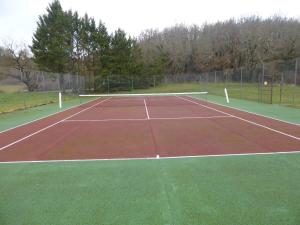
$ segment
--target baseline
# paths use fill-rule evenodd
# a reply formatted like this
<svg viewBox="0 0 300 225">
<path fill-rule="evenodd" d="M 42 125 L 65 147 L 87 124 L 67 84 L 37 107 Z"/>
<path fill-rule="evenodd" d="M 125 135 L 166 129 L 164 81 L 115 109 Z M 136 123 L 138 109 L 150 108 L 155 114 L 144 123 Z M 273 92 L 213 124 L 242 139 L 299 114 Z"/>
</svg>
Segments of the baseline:
<svg viewBox="0 0 300 225">
<path fill-rule="evenodd" d="M 285 152 L 279 151 L 281 152 L 271 152 L 251 153 L 224 154 L 206 155 L 200 155 L 180 156 L 159 157 L 154 157 L 134 158 L 116 158 L 96 159 L 81 159 L 61 160 L 46 160 L 26 161 L 14 161 L 0 162 L 0 166 L 2 164 L 17 164 L 36 163 L 53 163 L 74 162 L 86 162 L 107 161 L 123 161 L 144 160 L 154 160 L 175 159 L 183 159 L 196 158 L 200 158 L 229 157 L 249 156 L 253 156 L 274 155 L 295 154 L 300 154 L 300 151 L 295 151 Z"/>
</svg>

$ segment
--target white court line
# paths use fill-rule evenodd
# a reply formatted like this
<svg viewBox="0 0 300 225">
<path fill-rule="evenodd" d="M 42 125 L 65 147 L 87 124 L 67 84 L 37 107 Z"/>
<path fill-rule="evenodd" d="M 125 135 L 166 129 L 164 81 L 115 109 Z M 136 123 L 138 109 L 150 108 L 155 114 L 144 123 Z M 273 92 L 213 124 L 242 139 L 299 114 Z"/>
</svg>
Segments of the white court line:
<svg viewBox="0 0 300 225">
<path fill-rule="evenodd" d="M 295 123 L 287 121 L 273 117 L 264 115 L 257 113 L 246 110 L 245 109 L 241 109 L 227 105 L 222 104 L 211 101 L 209 101 L 209 103 L 221 106 L 228 108 L 237 110 L 238 111 L 245 112 L 251 114 L 252 114 L 263 117 L 270 119 L 276 120 L 281 122 L 297 126 L 299 126 L 300 128 L 300 124 Z M 200 99 L 190 96 L 189 97 L 194 99 L 196 100 L 200 100 Z"/>
<path fill-rule="evenodd" d="M 185 95 L 189 95 L 204 94 L 208 94 L 208 92 L 177 92 L 173 93 L 149 93 L 131 94 L 89 94 L 91 95 L 87 94 L 80 95 L 78 96 L 85 97 L 122 97 L 139 96 L 159 96 L 157 97 L 164 96 L 168 96 Z"/>
<path fill-rule="evenodd" d="M 145 98 L 144 100 L 144 103 L 147 116 L 147 119 L 150 119 L 148 109 Z"/>
<path fill-rule="evenodd" d="M 13 142 L 0 148 L 0 151 L 4 150 L 11 146 L 29 138 L 37 134 L 42 132 L 43 131 L 48 129 L 62 122 L 79 114 L 96 106 L 110 99 L 111 98 L 108 98 L 95 104 L 74 114 L 50 125 L 35 132 L 28 135 Z"/>
<path fill-rule="evenodd" d="M 25 123 L 12 127 L 2 131 L 0 131 L 0 134 L 17 128 L 20 127 L 30 124 L 35 122 L 52 116 L 58 114 L 72 109 L 89 103 L 93 101 L 99 100 L 97 99 L 92 99 L 92 100 L 82 103 L 78 105 L 73 106 L 69 108 L 67 108 L 51 114 L 38 118 Z"/>
<path fill-rule="evenodd" d="M 149 118 L 135 118 L 129 119 L 131 118 L 125 119 L 127 118 L 121 119 L 94 119 L 88 120 L 90 119 L 84 120 L 65 120 L 61 122 L 102 122 L 119 121 L 138 121 L 155 120 L 177 120 L 194 119 L 206 119 L 223 118 L 230 118 L 233 116 L 229 116 L 225 115 L 226 116 L 210 116 L 204 117 L 206 116 L 200 117 L 173 117 L 167 118 L 169 117 L 163 118 L 165 117 L 159 118 L 152 118 L 154 117 L 147 119 Z"/>
<path fill-rule="evenodd" d="M 188 101 L 201 106 L 207 108 L 221 113 L 226 115 L 231 116 L 235 118 L 251 124 L 264 128 L 269 130 L 283 135 L 297 140 L 300 141 L 300 137 L 297 137 L 280 131 L 258 123 L 256 123 L 252 121 L 239 117 L 229 113 L 224 112 L 220 110 L 216 109 L 212 107 L 207 106 L 191 100 L 183 98 L 184 97 L 177 96 L 177 97 L 186 101 Z"/>
<path fill-rule="evenodd" d="M 178 156 L 160 157 L 162 156 L 156 157 L 148 157 L 140 158 L 142 157 L 134 158 L 120 158 L 100 159 L 81 159 L 61 160 L 43 160 L 23 161 L 16 161 L 0 162 L 0 166 L 2 164 L 12 164 L 33 163 L 53 163 L 74 162 L 87 162 L 108 161 L 123 161 L 144 160 L 154 160 L 175 159 L 180 159 L 199 158 L 203 158 L 228 157 L 249 156 L 271 155 L 294 154 L 299 154 L 300 152 L 300 151 L 290 151 L 288 152 L 280 152 L 250 153 L 241 153 L 233 154 L 235 153 L 230 154 L 200 155 L 182 156 Z"/>
</svg>

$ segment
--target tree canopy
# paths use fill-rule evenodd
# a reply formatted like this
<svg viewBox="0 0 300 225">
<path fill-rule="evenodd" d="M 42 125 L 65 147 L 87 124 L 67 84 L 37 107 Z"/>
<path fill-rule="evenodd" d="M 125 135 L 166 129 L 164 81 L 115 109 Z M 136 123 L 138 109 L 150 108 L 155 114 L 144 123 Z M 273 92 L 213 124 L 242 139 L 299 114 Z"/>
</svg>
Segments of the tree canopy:
<svg viewBox="0 0 300 225">
<path fill-rule="evenodd" d="M 59 73 L 68 72 L 88 76 L 89 89 L 96 89 L 111 73 L 125 77 L 135 76 L 144 77 L 165 74 L 195 73 L 215 70 L 234 69 L 241 67 L 253 68 L 260 63 L 280 59 L 292 59 L 300 56 L 300 22 L 296 19 L 275 16 L 265 19 L 255 16 L 246 17 L 237 20 L 233 19 L 212 24 L 205 24 L 201 26 L 194 25 L 190 26 L 180 24 L 169 27 L 161 31 L 151 29 L 142 32 L 138 38 L 133 38 L 120 29 L 109 35 L 105 24 L 101 21 L 97 22 L 86 14 L 81 18 L 77 12 L 63 10 L 58 0 L 54 0 L 47 8 L 47 13 L 39 17 L 38 26 L 34 34 L 31 49 L 34 55 L 34 60 L 39 67 L 48 71 Z"/>
</svg>

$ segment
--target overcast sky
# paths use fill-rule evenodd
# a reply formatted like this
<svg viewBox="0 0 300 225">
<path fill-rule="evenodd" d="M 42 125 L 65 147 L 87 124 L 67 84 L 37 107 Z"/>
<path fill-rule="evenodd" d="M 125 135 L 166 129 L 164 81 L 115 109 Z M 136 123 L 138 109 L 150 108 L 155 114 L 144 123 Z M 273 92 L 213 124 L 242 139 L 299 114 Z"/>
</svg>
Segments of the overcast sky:
<svg viewBox="0 0 300 225">
<path fill-rule="evenodd" d="M 180 0 L 182 1 L 174 0 L 60 0 L 64 10 L 70 9 L 77 10 L 81 16 L 86 12 L 95 19 L 104 22 L 110 33 L 119 28 L 124 29 L 129 35 L 136 36 L 142 31 L 149 28 L 156 28 L 160 30 L 165 27 L 175 25 L 176 23 L 195 24 L 201 25 L 205 22 L 213 22 L 225 20 L 233 17 L 236 18 L 243 16 L 258 15 L 264 18 L 275 14 L 279 14 L 283 16 L 292 17 L 300 19 L 300 0 Z M 24 42 L 31 45 L 32 35 L 36 28 L 36 23 L 39 15 L 44 14 L 48 5 L 53 0 L 0 0 L 0 41 L 4 39 L 11 39 L 17 42 Z"/>
</svg>

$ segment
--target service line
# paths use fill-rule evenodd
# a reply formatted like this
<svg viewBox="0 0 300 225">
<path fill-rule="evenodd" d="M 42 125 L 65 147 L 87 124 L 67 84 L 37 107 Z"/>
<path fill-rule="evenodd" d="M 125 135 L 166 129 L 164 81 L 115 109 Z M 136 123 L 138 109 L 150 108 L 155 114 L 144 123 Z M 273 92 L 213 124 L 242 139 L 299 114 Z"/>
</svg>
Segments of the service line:
<svg viewBox="0 0 300 225">
<path fill-rule="evenodd" d="M 31 137 L 48 129 L 54 126 L 71 118 L 75 116 L 92 108 L 110 99 L 111 98 L 107 98 L 107 99 L 101 101 L 91 106 L 69 116 L 59 121 L 52 124 L 37 131 L 28 135 L 13 142 L 9 144 L 2 147 L 0 147 L 0 151 L 4 150 L 10 147 L 11 146 L 23 141 Z"/>
<path fill-rule="evenodd" d="M 179 120 L 198 119 L 207 119 L 226 118 L 230 118 L 233 116 L 229 116 L 226 115 L 222 116 L 210 116 L 192 117 L 160 117 L 154 118 L 156 117 L 146 118 L 129 118 L 111 119 L 85 119 L 65 120 L 61 122 L 104 122 L 123 121 L 138 121 L 157 120 Z"/>
<path fill-rule="evenodd" d="M 229 113 L 227 113 L 223 111 L 216 109 L 215 108 L 204 105 L 198 102 L 193 101 L 179 96 L 176 96 L 181 99 L 198 105 L 215 111 L 218 112 L 223 113 L 221 114 L 227 115 L 240 120 L 251 124 L 256 126 L 264 128 L 269 130 L 280 134 L 291 138 L 300 141 L 300 137 L 299 137 L 292 135 L 286 133 L 269 127 L 252 121 L 239 117 Z"/>
</svg>

